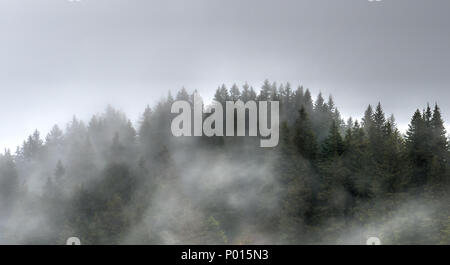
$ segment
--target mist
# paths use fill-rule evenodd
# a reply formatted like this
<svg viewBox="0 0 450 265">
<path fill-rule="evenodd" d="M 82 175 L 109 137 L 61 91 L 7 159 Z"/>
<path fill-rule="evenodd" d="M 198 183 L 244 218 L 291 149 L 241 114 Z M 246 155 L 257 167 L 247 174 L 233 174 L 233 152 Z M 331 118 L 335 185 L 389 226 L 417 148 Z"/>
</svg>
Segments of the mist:
<svg viewBox="0 0 450 265">
<path fill-rule="evenodd" d="M 175 115 L 170 110 L 174 100 L 184 100 L 192 104 L 195 91 L 181 90 L 144 109 L 136 126 L 125 114 L 112 106 L 84 121 L 73 117 L 63 130 L 57 124 L 45 137 L 35 130 L 15 152 L 7 150 L 0 157 L 0 244 L 64 244 L 69 237 L 78 237 L 83 244 L 364 244 L 371 235 L 380 238 L 383 244 L 448 244 L 449 196 L 448 145 L 439 106 L 415 113 L 407 133 L 401 133 L 396 126 L 395 119 L 384 113 L 381 104 L 366 109 L 362 120 L 352 119 L 344 121 L 332 97 L 325 101 L 321 93 L 313 100 L 310 91 L 300 86 L 293 90 L 290 84 L 279 84 L 266 81 L 258 91 L 246 84 L 242 87 L 221 85 L 215 92 L 214 100 L 223 104 L 226 100 L 280 100 L 280 143 L 274 148 L 260 148 L 260 137 L 174 137 L 169 126 Z M 430 146 L 433 156 L 429 156 L 418 135 L 425 133 L 417 123 L 430 121 Z"/>
<path fill-rule="evenodd" d="M 313 88 L 314 97 L 321 91 L 325 94 L 332 94 L 340 104 L 343 117 L 358 116 L 367 105 L 382 101 L 387 113 L 396 113 L 397 122 L 402 130 L 406 131 L 411 113 L 425 102 L 442 104 L 444 116 L 450 113 L 446 100 L 449 96 L 448 84 L 450 35 L 448 31 L 450 19 L 447 13 L 450 3 L 445 0 L 388 0 L 374 3 L 364 0 L 330 0 L 274 1 L 270 0 L 224 1 L 195 0 L 188 3 L 183 0 L 136 0 L 131 3 L 124 0 L 84 0 L 77 2 L 62 0 L 2 0 L 0 6 L 0 85 L 3 103 L 0 107 L 0 118 L 3 122 L 0 138 L 0 149 L 8 148 L 13 150 L 35 129 L 46 135 L 55 123 L 63 127 L 74 114 L 81 119 L 89 120 L 91 115 L 102 111 L 107 104 L 124 111 L 135 125 L 145 104 L 155 104 L 170 91 L 174 92 L 183 86 L 192 91 L 197 89 L 205 99 L 212 99 L 215 86 L 222 83 L 231 84 L 248 82 L 259 87 L 265 78 Z"/>
<path fill-rule="evenodd" d="M 450 2 L 446 0 L 338 0 L 189 0 L 1 0 L 0 5 L 0 121 L 0 244 L 65 244 L 68 237 L 77 237 L 86 244 L 365 244 L 369 237 L 378 237 L 382 244 L 450 244 L 450 157 L 448 127 L 450 119 L 450 33 Z M 279 145 L 269 148 L 260 148 L 261 137 L 175 137 L 171 131 L 171 106 L 177 99 L 192 103 L 195 92 L 203 97 L 205 111 L 215 101 L 224 105 L 226 101 L 276 101 L 280 103 Z"/>
</svg>

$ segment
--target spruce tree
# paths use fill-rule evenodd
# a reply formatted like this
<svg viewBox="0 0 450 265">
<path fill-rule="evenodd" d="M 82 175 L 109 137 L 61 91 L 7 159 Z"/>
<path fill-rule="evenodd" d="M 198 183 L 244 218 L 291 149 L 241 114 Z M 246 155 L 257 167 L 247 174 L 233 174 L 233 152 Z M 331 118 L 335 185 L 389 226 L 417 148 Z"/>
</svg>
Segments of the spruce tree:
<svg viewBox="0 0 450 265">
<path fill-rule="evenodd" d="M 230 100 L 232 101 L 236 101 L 240 99 L 241 94 L 239 89 L 237 85 L 235 84 L 234 83 L 230 90 Z"/>
<path fill-rule="evenodd" d="M 368 133 L 370 129 L 371 128 L 374 121 L 373 120 L 373 109 L 371 105 L 369 105 L 366 110 L 364 114 L 364 116 L 362 120 L 362 125 L 366 133 Z"/>
<path fill-rule="evenodd" d="M 417 109 L 413 116 L 407 132 L 406 133 L 406 146 L 411 167 L 411 174 L 410 172 L 411 183 L 410 184 L 414 187 L 419 187 L 426 183 L 426 174 L 428 166 L 428 162 L 427 145 L 426 132 L 426 124 L 420 111 Z"/>
<path fill-rule="evenodd" d="M 316 138 L 312 129 L 312 125 L 311 124 L 307 113 L 304 107 L 302 107 L 299 112 L 299 117 L 298 117 L 294 126 L 294 143 L 297 149 L 297 152 L 301 154 L 304 158 L 309 159 L 315 159 L 317 152 L 317 145 Z"/>
<path fill-rule="evenodd" d="M 436 188 L 440 188 L 445 187 L 448 183 L 449 176 L 448 168 L 449 154 L 449 150 L 448 141 L 446 135 L 446 131 L 439 107 L 436 103 L 430 123 L 431 125 L 431 153 L 433 154 L 432 161 L 430 167 L 430 179 L 431 185 Z"/>
<path fill-rule="evenodd" d="M 261 88 L 260 93 L 258 97 L 258 101 L 265 101 L 269 100 L 272 93 L 272 86 L 269 81 L 270 80 L 266 79 L 263 84 Z"/>
<path fill-rule="evenodd" d="M 340 130 L 335 121 L 333 121 L 331 125 L 327 139 L 325 139 L 322 149 L 322 159 L 326 159 L 342 155 L 344 151 L 344 142 L 340 133 Z"/>
</svg>

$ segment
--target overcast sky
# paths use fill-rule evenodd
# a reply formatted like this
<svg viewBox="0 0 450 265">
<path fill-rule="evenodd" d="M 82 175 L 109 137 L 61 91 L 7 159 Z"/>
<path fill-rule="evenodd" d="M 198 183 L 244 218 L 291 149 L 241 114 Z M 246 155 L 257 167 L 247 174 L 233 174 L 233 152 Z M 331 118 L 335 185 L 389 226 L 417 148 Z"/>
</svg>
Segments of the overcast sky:
<svg viewBox="0 0 450 265">
<path fill-rule="evenodd" d="M 246 81 L 258 88 L 266 77 L 272 81 L 300 84 L 310 88 L 315 96 L 319 91 L 332 94 L 343 115 L 360 117 L 367 105 L 381 101 L 387 113 L 394 113 L 399 124 L 404 128 L 416 108 L 437 101 L 442 107 L 446 120 L 450 120 L 450 0 L 383 0 L 379 2 L 364 0 L 209 0 L 82 0 L 76 3 L 65 0 L 0 0 L 0 90 L 1 94 L 0 115 L 0 148 L 8 147 L 14 149 L 36 128 L 45 136 L 54 123 L 64 125 L 74 115 L 86 120 L 93 114 L 101 112 L 108 103 L 126 112 L 135 123 L 145 106 L 154 103 L 170 90 L 174 92 L 183 86 L 189 90 L 198 89 L 203 96 L 210 97 L 218 85 L 224 83 L 230 86 L 234 82 L 241 85 Z"/>
</svg>

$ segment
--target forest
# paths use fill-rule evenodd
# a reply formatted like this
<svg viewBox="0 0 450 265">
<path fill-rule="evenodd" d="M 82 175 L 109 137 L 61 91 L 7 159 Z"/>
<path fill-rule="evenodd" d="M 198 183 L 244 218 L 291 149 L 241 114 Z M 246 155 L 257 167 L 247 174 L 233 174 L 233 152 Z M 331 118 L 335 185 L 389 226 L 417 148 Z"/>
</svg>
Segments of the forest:
<svg viewBox="0 0 450 265">
<path fill-rule="evenodd" d="M 412 116 L 407 132 L 400 132 L 393 116 L 385 114 L 380 102 L 368 106 L 360 119 L 343 120 L 331 96 L 325 97 L 320 93 L 313 100 L 310 90 L 300 86 L 294 89 L 289 83 L 279 84 L 267 81 L 257 90 L 247 84 L 227 88 L 224 84 L 216 90 L 214 100 L 223 103 L 227 101 L 280 101 L 280 143 L 274 148 L 259 148 L 259 137 L 173 137 L 169 126 L 174 117 L 169 108 L 175 100 L 192 101 L 193 92 L 183 89 L 144 109 L 138 124 L 134 125 L 125 113 L 110 106 L 86 122 L 74 117 L 64 129 L 55 125 L 45 137 L 36 130 L 15 150 L 6 150 L 0 156 L 0 244 L 65 244 L 68 237 L 78 237 L 82 244 L 364 244 L 369 236 L 377 236 L 383 244 L 450 244 L 450 153 L 447 134 L 438 104 L 420 106 Z"/>
</svg>

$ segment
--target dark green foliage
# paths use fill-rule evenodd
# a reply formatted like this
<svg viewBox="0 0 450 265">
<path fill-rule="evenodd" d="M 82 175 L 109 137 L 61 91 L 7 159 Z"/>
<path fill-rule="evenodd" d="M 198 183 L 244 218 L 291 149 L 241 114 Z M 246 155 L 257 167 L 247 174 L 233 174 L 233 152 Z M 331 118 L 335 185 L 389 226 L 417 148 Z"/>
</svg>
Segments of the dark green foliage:
<svg viewBox="0 0 450 265">
<path fill-rule="evenodd" d="M 279 146 L 272 149 L 261 149 L 256 138 L 246 137 L 239 139 L 221 137 L 175 138 L 170 134 L 171 106 L 174 100 L 171 95 L 154 106 L 145 108 L 137 130 L 124 114 L 110 107 L 92 118 L 87 125 L 74 117 L 64 132 L 55 125 L 43 142 L 38 131 L 34 132 L 12 156 L 8 150 L 0 158 L 0 208 L 2 221 L 16 214 L 22 218 L 28 213 L 39 214 L 40 226 L 50 230 L 18 237 L 15 242 L 61 244 L 70 236 L 79 236 L 84 244 L 190 244 L 284 243 L 293 244 L 324 243 L 364 243 L 367 235 L 375 235 L 382 238 L 383 243 L 398 244 L 450 244 L 449 147 L 441 111 L 437 105 L 415 112 L 405 136 L 398 130 L 393 116 L 387 116 L 379 102 L 374 110 L 369 104 L 361 121 L 350 119 L 344 123 L 332 97 L 326 99 L 319 93 L 314 103 L 310 91 L 301 86 L 294 90 L 289 83 L 279 85 L 265 80 L 258 95 L 247 83 L 241 89 L 235 84 L 228 90 L 224 84 L 217 89 L 214 99 L 222 103 L 228 100 L 279 100 L 281 117 Z M 186 100 L 192 103 L 192 96 L 184 87 L 176 95 L 176 100 Z"/>
<path fill-rule="evenodd" d="M 337 156 L 341 156 L 344 151 L 344 143 L 341 135 L 339 131 L 340 131 L 335 121 L 333 121 L 330 128 L 328 138 L 326 138 L 323 144 L 322 157 L 324 159 L 328 159 L 333 158 Z"/>
<path fill-rule="evenodd" d="M 294 126 L 294 130 L 293 141 L 296 147 L 298 153 L 302 155 L 305 159 L 315 159 L 317 154 L 317 146 L 316 139 L 313 132 L 311 123 L 306 112 L 305 108 L 302 106 L 299 112 L 299 115 L 296 121 Z"/>
</svg>

